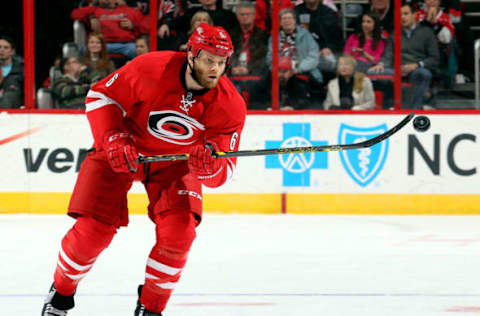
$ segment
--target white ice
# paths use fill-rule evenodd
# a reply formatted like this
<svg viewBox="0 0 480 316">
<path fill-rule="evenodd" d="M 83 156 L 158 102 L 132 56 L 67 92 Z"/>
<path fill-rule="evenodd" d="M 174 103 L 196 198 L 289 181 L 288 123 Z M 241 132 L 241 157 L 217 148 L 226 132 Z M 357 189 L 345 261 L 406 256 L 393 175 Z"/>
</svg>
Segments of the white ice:
<svg viewBox="0 0 480 316">
<path fill-rule="evenodd" d="M 206 215 L 198 229 L 198 234 L 182 277 L 165 312 L 164 316 L 305 316 L 309 315 L 336 316 L 387 316 L 480 315 L 480 216 L 310 216 L 288 215 Z M 74 222 L 66 216 L 34 215 L 0 215 L 0 315 L 39 315 L 47 291 L 51 283 L 61 238 Z M 133 315 L 136 299 L 136 287 L 144 278 L 144 266 L 154 238 L 153 224 L 144 216 L 131 216 L 129 226 L 120 230 L 111 245 L 99 258 L 96 264 L 78 288 L 75 307 L 68 316 Z"/>
</svg>

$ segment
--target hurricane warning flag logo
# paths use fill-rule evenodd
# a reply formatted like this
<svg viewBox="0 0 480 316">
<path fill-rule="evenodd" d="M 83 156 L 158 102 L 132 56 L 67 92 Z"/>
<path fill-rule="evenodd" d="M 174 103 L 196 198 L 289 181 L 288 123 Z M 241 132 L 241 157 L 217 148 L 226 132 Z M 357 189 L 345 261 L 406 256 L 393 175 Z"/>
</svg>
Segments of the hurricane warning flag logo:
<svg viewBox="0 0 480 316">
<path fill-rule="evenodd" d="M 339 151 L 341 162 L 351 178 L 361 186 L 364 187 L 374 180 L 382 169 L 387 158 L 389 143 L 389 139 L 388 139 L 371 147 L 353 150 L 349 150 Z M 358 127 L 352 126 L 342 123 L 339 130 L 338 140 L 340 144 L 358 143 L 377 136 L 387 131 L 387 125 L 384 124 L 373 127 Z"/>
</svg>

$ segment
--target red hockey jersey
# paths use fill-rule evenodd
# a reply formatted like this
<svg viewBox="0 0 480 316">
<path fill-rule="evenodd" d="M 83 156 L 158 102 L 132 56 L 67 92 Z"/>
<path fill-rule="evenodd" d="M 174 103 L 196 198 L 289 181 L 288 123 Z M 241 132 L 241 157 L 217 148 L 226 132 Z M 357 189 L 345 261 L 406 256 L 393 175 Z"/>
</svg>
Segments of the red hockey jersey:
<svg viewBox="0 0 480 316">
<path fill-rule="evenodd" d="M 93 86 L 86 97 L 86 111 L 94 136 L 96 148 L 102 148 L 103 136 L 107 130 L 126 130 L 134 136 L 139 154 L 150 155 L 187 153 L 192 145 L 208 141 L 216 143 L 221 151 L 237 151 L 246 115 L 246 105 L 234 86 L 227 77 L 222 76 L 215 88 L 201 91 L 186 90 L 185 80 L 186 54 L 182 53 L 162 51 L 141 55 Z M 236 162 L 236 158 L 222 159 L 222 170 L 212 179 L 203 182 L 209 186 L 220 186 L 232 175 Z"/>
</svg>

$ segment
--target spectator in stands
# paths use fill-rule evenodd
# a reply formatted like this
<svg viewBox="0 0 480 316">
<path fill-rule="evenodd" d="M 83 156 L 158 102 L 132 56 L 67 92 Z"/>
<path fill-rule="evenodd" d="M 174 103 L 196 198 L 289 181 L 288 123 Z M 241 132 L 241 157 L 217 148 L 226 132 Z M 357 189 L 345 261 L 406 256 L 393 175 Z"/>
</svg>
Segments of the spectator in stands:
<svg viewBox="0 0 480 316">
<path fill-rule="evenodd" d="M 173 22 L 174 18 L 178 16 L 177 1 L 171 0 L 158 0 L 158 23 L 157 21 L 158 28 L 157 33 L 158 37 L 157 46 L 157 50 L 174 50 L 175 48 L 176 39 L 175 32 L 170 30 L 170 26 Z"/>
<path fill-rule="evenodd" d="M 288 110 L 313 109 L 317 104 L 312 96 L 312 89 L 308 77 L 304 75 L 298 75 L 298 74 L 293 67 L 292 58 L 287 56 L 283 56 L 279 58 L 278 72 L 280 89 L 279 90 L 279 109 L 283 111 Z"/>
<path fill-rule="evenodd" d="M 272 24 L 272 20 L 271 16 L 272 12 L 271 6 L 272 7 L 273 0 L 257 0 L 255 3 L 255 10 L 256 14 L 254 24 L 259 28 L 265 31 L 269 34 L 271 33 Z M 290 0 L 278 0 L 279 6 L 279 12 L 283 9 L 288 8 L 293 9 L 295 4 Z"/>
<path fill-rule="evenodd" d="M 324 108 L 327 109 L 358 110 L 367 110 L 375 108 L 375 97 L 372 83 L 368 77 L 363 73 L 354 71 L 357 62 L 353 56 L 349 55 L 344 55 L 339 58 L 337 69 L 337 77 L 332 80 L 328 83 L 328 88 L 327 97 L 324 103 Z"/>
<path fill-rule="evenodd" d="M 121 54 L 130 59 L 134 58 L 136 55 L 135 38 L 140 34 L 148 33 L 148 29 L 145 28 L 142 15 L 138 10 L 128 6 L 121 2 L 116 7 L 114 2 L 123 0 L 99 0 L 99 6 L 88 6 L 74 9 L 71 14 L 71 18 L 91 25 L 92 30 L 101 32 L 104 36 L 107 43 L 107 52 L 115 54 Z"/>
<path fill-rule="evenodd" d="M 217 5 L 217 0 L 199 0 L 201 7 L 194 7 L 187 9 L 186 13 L 174 20 L 173 24 L 173 28 L 178 34 L 188 32 L 191 22 L 193 15 L 198 11 L 206 11 L 210 16 L 215 26 L 219 26 L 223 27 L 226 31 L 230 33 L 233 29 L 238 28 L 238 23 L 234 13 L 232 11 L 223 9 L 220 5 Z"/>
<path fill-rule="evenodd" d="M 402 36 L 402 64 L 401 68 L 402 76 L 410 82 L 414 84 L 404 103 L 406 108 L 414 108 L 421 109 L 424 104 L 424 98 L 430 86 L 432 79 L 432 74 L 436 72 L 439 66 L 439 52 L 436 38 L 431 28 L 426 26 L 421 23 L 416 23 L 416 15 L 415 8 L 410 4 L 403 4 L 401 10 Z M 389 53 L 384 55 L 379 63 L 369 70 L 374 73 L 393 73 L 392 69 L 385 69 L 385 67 L 393 67 L 393 54 Z"/>
<path fill-rule="evenodd" d="M 441 70 L 439 75 L 443 80 L 446 87 L 452 88 L 455 75 L 458 69 L 458 63 L 455 54 L 455 46 L 453 40 L 455 36 L 454 24 L 451 21 L 450 17 L 440 6 L 440 0 L 426 0 L 425 2 L 417 12 L 416 19 L 427 26 L 431 27 L 435 34 L 438 42 L 440 57 Z"/>
<path fill-rule="evenodd" d="M 190 29 L 185 33 L 178 34 L 177 39 L 176 49 L 179 51 L 186 51 L 187 45 L 188 40 L 193 31 L 202 23 L 206 23 L 212 25 L 214 25 L 212 19 L 209 14 L 205 11 L 198 11 L 191 17 Z"/>
<path fill-rule="evenodd" d="M 293 76 L 302 76 L 307 78 L 309 85 L 312 89 L 318 88 L 323 82 L 323 78 L 321 73 L 318 68 L 319 56 L 320 54 L 318 45 L 311 34 L 303 28 L 296 25 L 295 12 L 291 9 L 281 9 L 280 14 L 279 54 L 279 55 L 291 58 L 292 67 L 288 74 L 289 78 Z M 271 68 L 272 58 L 272 37 L 270 36 L 268 45 L 267 64 Z M 314 101 L 311 102 L 313 106 Z"/>
<path fill-rule="evenodd" d="M 24 70 L 23 65 L 23 60 L 21 57 L 15 56 L 15 45 L 12 39 L 6 36 L 0 36 L 0 108 L 19 108 L 23 103 Z"/>
<path fill-rule="evenodd" d="M 245 80 L 233 81 L 238 90 L 243 94 L 247 93 L 249 97 L 249 104 L 253 109 L 257 105 L 264 106 L 266 100 L 264 99 L 265 89 L 265 75 L 267 68 L 265 62 L 267 51 L 268 34 L 254 25 L 255 13 L 255 6 L 250 2 L 243 2 L 236 6 L 236 14 L 240 28 L 235 30 L 230 33 L 233 44 L 235 50 L 231 58 L 230 69 L 231 76 L 259 76 L 258 80 Z"/>
<path fill-rule="evenodd" d="M 356 60 L 356 70 L 362 72 L 367 72 L 369 68 L 378 63 L 384 52 L 386 44 L 386 40 L 382 38 L 378 15 L 373 12 L 370 12 L 363 14 L 361 31 L 351 35 L 348 38 L 343 51 L 344 55 L 352 55 Z"/>
<path fill-rule="evenodd" d="M 245 2 L 238 5 L 236 9 L 236 14 L 240 28 L 230 33 L 235 50 L 232 56 L 231 63 L 231 75 L 258 75 L 264 73 L 265 67 L 265 58 L 267 51 L 268 34 L 254 25 L 255 13 L 255 6 L 249 2 Z"/>
<path fill-rule="evenodd" d="M 474 76 L 472 64 L 474 64 L 474 49 L 473 45 L 475 40 L 471 27 L 471 24 L 468 16 L 465 16 L 465 13 L 459 0 L 442 0 L 439 5 L 444 9 L 442 10 L 448 14 L 455 30 L 455 37 L 457 46 L 455 50 L 460 72 L 457 76 L 460 76 L 463 82 L 471 80 Z M 421 8 L 423 4 L 422 1 L 416 0 L 411 1 L 416 7 Z M 476 4 L 466 4 L 474 6 Z"/>
<path fill-rule="evenodd" d="M 454 27 L 449 15 L 440 8 L 440 0 L 426 0 L 425 2 L 417 12 L 416 16 L 417 22 L 422 22 L 426 25 L 432 27 L 433 30 L 437 38 L 439 43 L 446 44 L 450 44 L 455 36 L 455 32 Z"/>
<path fill-rule="evenodd" d="M 136 50 L 137 56 L 147 53 L 150 51 L 150 39 L 149 35 L 145 34 L 143 34 L 138 37 L 137 38 L 135 42 L 136 44 Z"/>
<path fill-rule="evenodd" d="M 306 0 L 301 4 L 296 6 L 295 11 L 297 18 L 297 23 L 309 31 L 316 41 L 320 49 L 319 69 L 323 72 L 334 72 L 336 63 L 335 53 L 341 53 L 343 46 L 343 37 L 341 29 L 339 25 L 336 13 L 330 8 L 322 4 L 322 0 Z"/>
<path fill-rule="evenodd" d="M 58 107 L 66 109 L 85 109 L 84 100 L 90 87 L 100 78 L 98 74 L 94 72 L 89 72 L 87 66 L 81 63 L 77 57 L 68 57 L 62 59 L 60 66 L 63 73 L 63 76 L 53 82 L 53 92 L 58 102 Z"/>
<path fill-rule="evenodd" d="M 371 11 L 377 14 L 380 20 L 380 27 L 382 31 L 382 36 L 387 39 L 393 33 L 394 25 L 394 11 L 393 0 L 370 0 L 370 6 L 364 8 L 363 13 Z M 356 26 L 357 30 L 361 32 L 361 27 L 363 19 L 363 14 L 357 19 Z"/>
<path fill-rule="evenodd" d="M 91 68 L 91 71 L 95 71 L 99 75 L 99 79 L 103 78 L 107 76 L 115 70 L 115 65 L 110 59 L 107 52 L 106 43 L 104 38 L 102 34 L 97 32 L 93 32 L 89 34 L 87 41 L 87 47 L 85 55 L 83 56 L 82 63 L 87 66 Z"/>
</svg>

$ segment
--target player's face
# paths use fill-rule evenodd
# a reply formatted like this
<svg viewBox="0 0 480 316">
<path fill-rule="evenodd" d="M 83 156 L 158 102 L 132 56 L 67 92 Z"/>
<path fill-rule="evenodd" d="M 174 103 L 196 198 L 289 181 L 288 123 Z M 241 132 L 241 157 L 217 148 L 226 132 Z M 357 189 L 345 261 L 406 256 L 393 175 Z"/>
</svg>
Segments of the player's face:
<svg viewBox="0 0 480 316">
<path fill-rule="evenodd" d="M 217 84 L 220 78 L 223 74 L 226 67 L 227 57 L 218 56 L 203 50 L 202 50 L 198 56 L 193 64 L 193 70 L 197 79 L 201 86 L 209 89 L 214 88 Z"/>
</svg>

